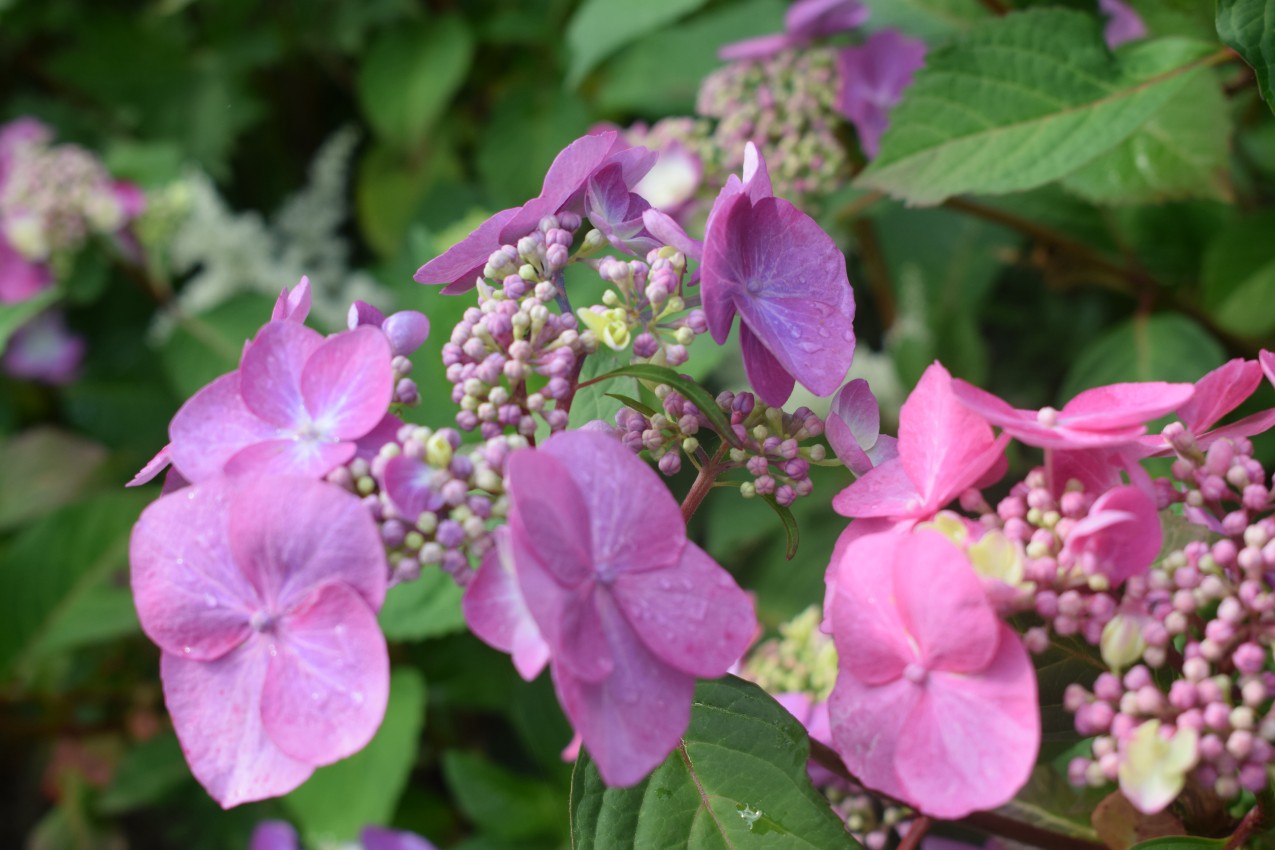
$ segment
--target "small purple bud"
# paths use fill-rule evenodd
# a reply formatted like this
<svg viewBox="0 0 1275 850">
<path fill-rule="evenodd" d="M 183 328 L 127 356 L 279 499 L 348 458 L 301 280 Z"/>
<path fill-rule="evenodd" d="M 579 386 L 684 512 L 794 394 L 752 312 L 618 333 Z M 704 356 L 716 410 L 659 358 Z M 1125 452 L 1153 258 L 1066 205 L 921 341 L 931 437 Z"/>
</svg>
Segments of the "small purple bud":
<svg viewBox="0 0 1275 850">
<path fill-rule="evenodd" d="M 680 454 L 672 450 L 659 459 L 658 465 L 660 470 L 664 475 L 669 476 L 675 475 L 680 471 L 682 463 Z"/>
</svg>

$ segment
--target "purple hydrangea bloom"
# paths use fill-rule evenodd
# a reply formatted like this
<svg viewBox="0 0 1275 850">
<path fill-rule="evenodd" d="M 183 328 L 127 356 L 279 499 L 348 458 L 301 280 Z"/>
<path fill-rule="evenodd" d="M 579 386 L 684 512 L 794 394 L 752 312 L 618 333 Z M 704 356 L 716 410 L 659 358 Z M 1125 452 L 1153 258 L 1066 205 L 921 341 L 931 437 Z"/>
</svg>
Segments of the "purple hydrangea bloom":
<svg viewBox="0 0 1275 850">
<path fill-rule="evenodd" d="M 162 649 L 161 674 L 168 709 L 192 773 L 224 808 L 285 793 L 300 785 L 314 769 L 362 750 L 380 725 L 389 695 L 388 655 L 376 616 L 385 596 L 388 568 L 377 527 L 358 498 L 332 485 L 305 478 L 283 477 L 251 480 L 220 478 L 161 498 L 146 509 L 133 530 L 130 547 L 133 593 L 142 629 Z"/>
<path fill-rule="evenodd" d="M 1145 24 L 1135 10 L 1121 0 L 1099 0 L 1099 9 L 1108 18 L 1104 31 L 1104 38 L 1109 48 L 1113 50 L 1120 45 L 1130 41 L 1146 37 L 1148 32 Z"/>
<path fill-rule="evenodd" d="M 47 265 L 29 261 L 10 245 L 0 232 L 0 304 L 21 302 L 30 298 L 52 285 L 54 276 Z"/>
<path fill-rule="evenodd" d="M 186 402 L 170 423 L 171 459 L 188 481 L 199 482 L 225 474 L 299 474 L 318 478 L 355 456 L 358 441 L 383 421 L 393 392 L 390 346 L 384 333 L 368 326 L 326 337 L 293 320 L 268 322 L 245 350 L 239 370 L 218 378 Z"/>
<path fill-rule="evenodd" d="M 62 312 L 50 311 L 33 318 L 16 331 L 10 339 L 0 362 L 6 372 L 15 377 L 51 384 L 65 384 L 74 379 L 85 352 L 85 339 L 68 331 Z"/>
<path fill-rule="evenodd" d="M 465 595 L 465 616 L 476 634 L 500 648 L 513 651 L 523 675 L 534 674 L 547 653 L 560 703 L 609 786 L 626 786 L 638 782 L 672 751 L 688 723 L 695 678 L 722 676 L 746 648 L 757 625 L 751 602 L 727 572 L 687 538 L 680 510 L 658 475 L 614 438 L 598 432 L 574 431 L 554 435 L 539 448 L 517 451 L 508 459 L 509 533 L 505 557 L 490 557 Z"/>
<path fill-rule="evenodd" d="M 856 379 L 846 384 L 836 395 L 825 423 L 825 432 L 830 445 L 840 460 L 856 475 L 863 475 L 873 468 L 898 455 L 897 438 L 880 434 L 879 406 L 866 380 Z"/>
<path fill-rule="evenodd" d="M 701 270 L 701 295 L 710 333 L 719 344 L 725 342 L 737 311 L 741 320 L 740 340 L 747 375 L 758 396 L 769 406 L 785 404 L 797 380 L 817 395 L 830 395 L 837 389 L 852 361 L 855 341 L 853 326 L 855 307 L 843 253 L 813 219 L 786 200 L 773 197 L 764 161 L 750 142 L 741 181 L 732 176 L 718 197 L 708 218 Z"/>
<path fill-rule="evenodd" d="M 869 157 L 875 157 L 879 151 L 880 138 L 888 127 L 890 110 L 901 100 L 903 92 L 911 83 L 915 72 L 924 65 L 925 42 L 909 38 L 894 30 L 882 30 L 870 36 L 861 46 L 845 48 L 838 54 L 838 68 L 842 79 L 836 108 L 856 127 L 863 152 Z"/>
<path fill-rule="evenodd" d="M 752 38 L 723 46 L 718 52 L 719 58 L 730 61 L 763 59 L 783 50 L 802 46 L 818 38 L 858 27 L 869 18 L 869 10 L 857 0 L 796 0 L 785 13 L 785 32 Z"/>
</svg>

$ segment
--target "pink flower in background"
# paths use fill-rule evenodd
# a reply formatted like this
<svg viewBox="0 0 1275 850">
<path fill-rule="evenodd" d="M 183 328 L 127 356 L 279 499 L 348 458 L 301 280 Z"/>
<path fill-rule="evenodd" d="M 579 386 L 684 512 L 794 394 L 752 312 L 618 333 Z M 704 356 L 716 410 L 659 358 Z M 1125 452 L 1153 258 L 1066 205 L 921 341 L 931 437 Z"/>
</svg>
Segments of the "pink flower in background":
<svg viewBox="0 0 1275 850">
<path fill-rule="evenodd" d="M 687 538 L 680 510 L 657 474 L 608 434 L 576 430 L 553 436 L 538 449 L 517 451 L 508 460 L 506 484 L 510 498 L 509 535 L 503 557 L 489 557 L 465 596 L 465 613 L 476 635 L 512 653 L 523 676 L 534 675 L 547 651 L 560 703 L 608 785 L 625 786 L 641 780 L 670 753 L 688 724 L 695 678 L 722 676 L 746 648 L 757 625 L 751 602 L 729 574 Z"/>
<path fill-rule="evenodd" d="M 871 788 L 904 801 L 930 815 L 950 820 L 1009 801 L 1030 776 L 1041 740 L 1035 673 L 1030 658 L 1016 634 L 997 618 L 968 560 L 954 544 L 935 531 L 873 534 L 854 541 L 829 568 L 830 612 L 841 672 L 828 704 L 834 745 L 850 772 Z"/>
<path fill-rule="evenodd" d="M 300 785 L 315 768 L 348 756 L 366 746 L 380 724 L 388 696 L 388 655 L 376 616 L 385 596 L 388 569 L 380 537 L 370 515 L 357 498 L 335 486 L 304 478 L 285 477 L 239 481 L 224 478 L 187 488 L 150 504 L 134 528 L 130 549 L 133 595 L 143 630 L 162 649 L 161 672 L 167 705 L 192 773 L 223 807 L 283 794 Z"/>
<path fill-rule="evenodd" d="M 818 38 L 855 28 L 863 24 L 869 17 L 869 9 L 856 0 L 796 0 L 785 13 L 785 29 L 783 33 L 761 36 L 725 45 L 717 51 L 719 58 L 730 61 L 764 59 L 786 49 L 803 46 Z"/>
<path fill-rule="evenodd" d="M 1004 460 L 1005 437 L 995 438 L 987 421 L 958 402 L 953 392 L 953 378 L 937 361 L 928 368 L 901 409 L 897 456 L 877 465 L 835 497 L 832 506 L 841 515 L 858 518 L 888 518 L 895 521 L 927 520 L 964 491 L 991 476 L 999 477 L 996 470 Z"/>
<path fill-rule="evenodd" d="M 787 401 L 797 381 L 817 395 L 830 395 L 836 390 L 852 363 L 854 348 L 854 296 L 847 276 L 844 254 L 816 222 L 788 201 L 773 197 L 765 162 L 751 142 L 747 145 L 742 182 L 732 175 L 714 205 L 707 222 L 701 269 L 701 297 L 710 333 L 719 344 L 726 341 L 736 313 L 740 316 L 740 340 L 746 373 L 756 393 L 767 405 L 780 406 Z"/>
<path fill-rule="evenodd" d="M 898 455 L 897 439 L 880 433 L 880 420 L 878 403 L 865 379 L 856 379 L 847 383 L 835 396 L 825 423 L 825 433 L 829 443 L 840 460 L 859 477 L 874 467 Z"/>
<path fill-rule="evenodd" d="M 838 69 L 842 80 L 836 107 L 856 128 L 863 151 L 870 159 L 878 155 L 880 139 L 889 124 L 889 113 L 900 101 L 906 88 L 911 84 L 914 73 L 923 66 L 926 49 L 924 42 L 907 37 L 894 30 L 882 30 L 871 35 L 861 46 L 844 48 L 838 55 Z"/>
<path fill-rule="evenodd" d="M 355 456 L 358 440 L 378 426 L 386 415 L 393 390 L 390 344 L 379 328 L 361 327 L 326 338 L 294 320 L 268 322 L 245 350 L 239 369 L 212 382 L 187 401 L 174 417 L 170 427 L 172 462 L 188 481 L 199 482 L 225 474 L 295 474 L 320 477 Z"/>
<path fill-rule="evenodd" d="M 0 362 L 6 372 L 15 377 L 51 384 L 64 384 L 74 380 L 85 352 L 85 339 L 67 330 L 63 314 L 58 311 L 50 311 L 41 314 L 22 325 L 9 340 Z"/>
</svg>

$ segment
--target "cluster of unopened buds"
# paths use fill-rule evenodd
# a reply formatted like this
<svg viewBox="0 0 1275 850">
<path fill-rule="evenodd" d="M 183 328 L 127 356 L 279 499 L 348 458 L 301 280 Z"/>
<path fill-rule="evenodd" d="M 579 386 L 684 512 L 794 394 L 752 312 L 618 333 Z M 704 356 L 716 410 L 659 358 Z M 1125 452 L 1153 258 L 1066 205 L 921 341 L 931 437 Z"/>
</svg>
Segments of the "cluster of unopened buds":
<svg viewBox="0 0 1275 850">
<path fill-rule="evenodd" d="M 633 357 L 637 360 L 675 367 L 684 364 L 689 357 L 688 347 L 698 335 L 707 332 L 707 322 L 703 311 L 698 309 L 686 310 L 687 305 L 681 295 L 686 264 L 686 257 L 671 247 L 651 249 L 645 261 L 604 257 L 594 263 L 599 275 L 615 287 L 604 292 L 601 305 L 580 309 L 577 314 L 602 344 L 618 352 L 632 346 Z"/>
</svg>

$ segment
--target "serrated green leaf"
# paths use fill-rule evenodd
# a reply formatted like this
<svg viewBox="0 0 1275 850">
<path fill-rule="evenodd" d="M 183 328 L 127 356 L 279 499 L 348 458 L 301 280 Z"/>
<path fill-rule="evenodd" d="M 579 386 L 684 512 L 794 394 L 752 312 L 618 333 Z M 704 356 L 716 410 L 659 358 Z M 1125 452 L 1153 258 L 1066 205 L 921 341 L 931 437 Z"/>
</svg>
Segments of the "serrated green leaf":
<svg viewBox="0 0 1275 850">
<path fill-rule="evenodd" d="M 1204 305 L 1215 322 L 1228 331 L 1243 336 L 1258 337 L 1275 329 L 1275 316 L 1263 305 L 1269 305 L 1275 297 L 1275 258 L 1270 249 L 1269 239 L 1275 225 L 1275 213 L 1266 212 L 1243 220 L 1219 233 L 1206 249 L 1201 278 Z"/>
<path fill-rule="evenodd" d="M 415 669 L 399 668 L 391 674 L 389 703 L 380 729 L 365 749 L 345 760 L 318 769 L 307 782 L 283 798 L 282 802 L 306 837 L 306 844 L 316 846 L 333 841 L 351 841 L 365 825 L 390 823 L 416 758 L 425 715 L 426 684 L 423 678 Z"/>
<path fill-rule="evenodd" d="M 702 7 L 708 0 L 644 0 L 637 2 L 630 0 L 585 0 L 572 17 L 566 29 L 566 41 L 570 59 L 566 82 L 569 87 L 576 87 L 590 70 L 621 47 Z"/>
<path fill-rule="evenodd" d="M 374 130 L 383 141 L 399 150 L 410 151 L 419 149 L 432 127 L 464 80 L 472 61 L 474 48 L 472 36 L 463 18 L 454 14 L 388 30 L 368 51 L 357 79 L 360 104 Z"/>
<path fill-rule="evenodd" d="M 0 585 L 6 589 L 0 596 L 0 679 L 4 679 L 14 666 L 23 667 L 32 657 L 33 650 L 49 635 L 77 599 L 109 579 L 112 574 L 126 567 L 130 529 L 149 496 L 139 492 L 113 492 L 82 501 L 53 512 L 20 533 L 0 557 Z"/>
<path fill-rule="evenodd" d="M 1275 0 L 1217 0 L 1215 21 L 1217 32 L 1222 41 L 1235 50 L 1254 70 L 1261 95 L 1271 109 L 1275 111 L 1275 7 Z"/>
<path fill-rule="evenodd" d="M 1127 381 L 1193 382 L 1226 360 L 1225 350 L 1209 333 L 1187 317 L 1175 314 L 1158 314 L 1151 316 L 1137 316 L 1115 327 L 1084 350 L 1069 370 L 1060 397 L 1065 400 L 1088 388 Z"/>
<path fill-rule="evenodd" d="M 1195 75 L 1161 108 L 1135 132 L 1115 147 L 1063 179 L 1064 187 L 1095 203 L 1114 204 L 1150 203 L 1186 197 L 1197 197 L 1230 200 L 1231 194 L 1228 171 L 1231 124 L 1228 104 L 1216 75 L 1205 71 Z"/>
<path fill-rule="evenodd" d="M 0 444 L 0 466 L 5 480 L 21 484 L 0 488 L 0 531 L 12 528 L 76 499 L 82 492 L 106 458 L 106 449 L 93 441 L 49 427 L 41 427 L 25 431 Z"/>
<path fill-rule="evenodd" d="M 562 831 L 561 808 L 563 801 L 554 788 L 535 777 L 517 775 L 484 758 L 457 750 L 448 750 L 442 757 L 443 773 L 459 807 L 480 833 L 507 840 L 518 840 L 559 835 Z"/>
<path fill-rule="evenodd" d="M 685 378 L 671 368 L 647 364 L 631 364 L 601 375 L 593 380 L 601 383 L 617 377 L 633 377 L 652 383 L 665 385 L 676 391 L 692 403 L 707 417 L 714 428 L 731 445 L 738 446 L 740 442 L 731 427 L 728 419 L 717 405 L 714 397 L 706 390 L 696 383 Z"/>
<path fill-rule="evenodd" d="M 460 603 L 463 591 L 442 569 L 426 568 L 416 581 L 401 584 L 391 588 L 379 615 L 379 621 L 386 638 L 393 641 L 417 641 L 463 631 L 465 622 Z"/>
<path fill-rule="evenodd" d="M 763 496 L 764 500 L 774 511 L 782 523 L 786 537 L 786 545 L 785 554 L 787 560 L 791 560 L 797 553 L 800 538 L 798 524 L 791 510 L 787 507 L 779 505 L 773 496 Z"/>
<path fill-rule="evenodd" d="M 798 721 L 756 685 L 733 677 L 697 683 L 690 724 L 678 748 L 645 780 L 631 788 L 607 788 L 586 752 L 578 759 L 572 782 L 572 846 L 577 850 L 633 850 L 650 847 L 692 847 L 704 850 L 817 848 L 824 850 L 859 847 L 823 797 L 811 784 L 807 770 L 809 739 Z"/>
<path fill-rule="evenodd" d="M 1064 176 L 1122 142 L 1182 88 L 1194 73 L 1216 59 L 1207 43 L 1177 38 L 1135 43 L 1113 58 L 1105 46 L 1094 16 L 1062 9 L 1041 9 L 1017 13 L 982 23 L 931 54 L 891 116 L 891 126 L 882 139 L 880 154 L 859 177 L 858 186 L 884 191 L 915 204 L 935 204 L 957 193 L 976 192 L 995 194 L 1025 190 Z"/>
</svg>

